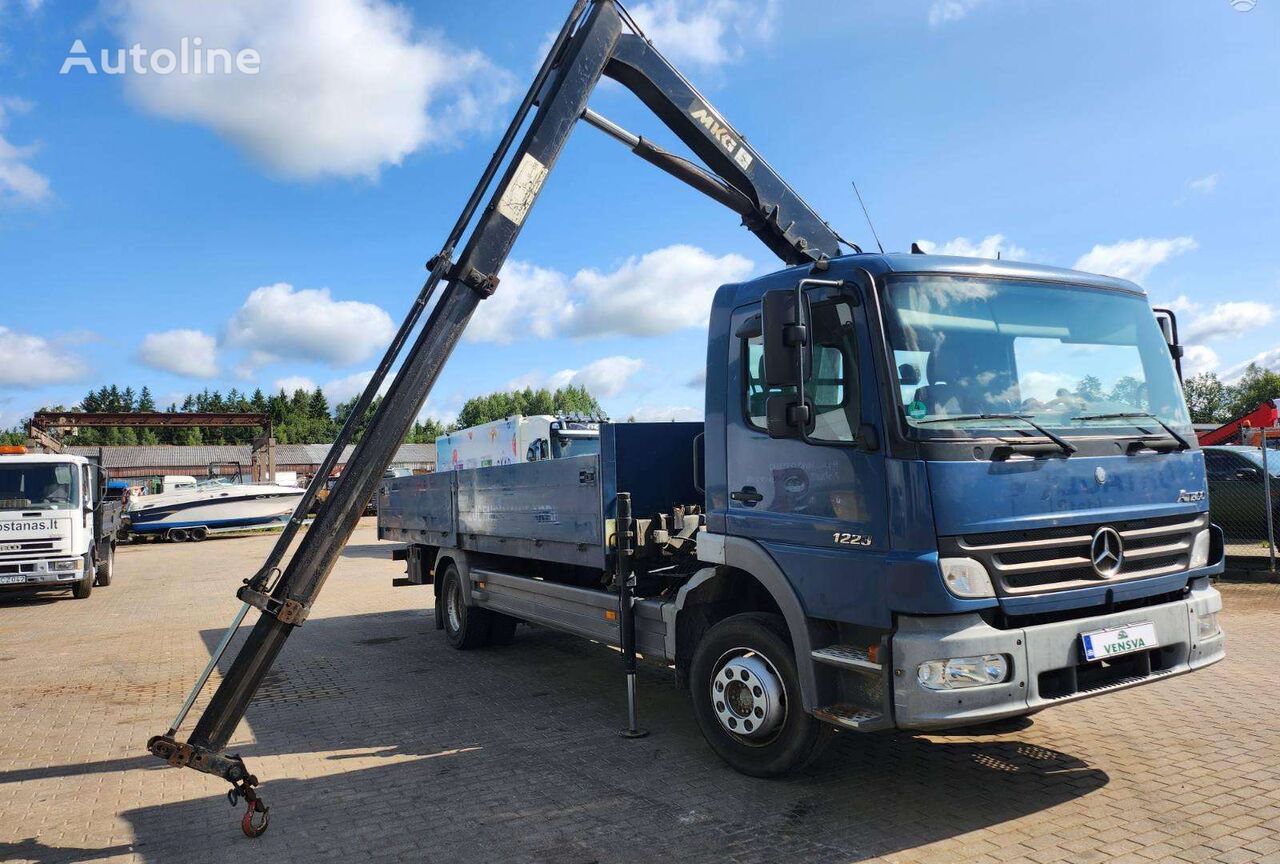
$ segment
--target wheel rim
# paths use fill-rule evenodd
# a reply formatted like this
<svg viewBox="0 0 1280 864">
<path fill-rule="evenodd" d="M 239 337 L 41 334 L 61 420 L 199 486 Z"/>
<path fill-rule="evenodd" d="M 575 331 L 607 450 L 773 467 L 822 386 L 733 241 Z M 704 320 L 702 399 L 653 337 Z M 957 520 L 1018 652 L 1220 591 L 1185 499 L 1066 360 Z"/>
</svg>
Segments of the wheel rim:
<svg viewBox="0 0 1280 864">
<path fill-rule="evenodd" d="M 708 690 L 713 710 L 723 730 L 744 743 L 760 746 L 770 743 L 778 734 L 785 722 L 787 714 L 786 692 L 781 677 L 771 662 L 763 655 L 749 648 L 742 647 L 730 650 L 721 656 L 713 668 Z"/>
<path fill-rule="evenodd" d="M 461 628 L 462 613 L 461 606 L 461 594 L 457 578 L 450 581 L 446 599 L 447 615 L 449 627 L 452 632 L 458 632 Z"/>
</svg>

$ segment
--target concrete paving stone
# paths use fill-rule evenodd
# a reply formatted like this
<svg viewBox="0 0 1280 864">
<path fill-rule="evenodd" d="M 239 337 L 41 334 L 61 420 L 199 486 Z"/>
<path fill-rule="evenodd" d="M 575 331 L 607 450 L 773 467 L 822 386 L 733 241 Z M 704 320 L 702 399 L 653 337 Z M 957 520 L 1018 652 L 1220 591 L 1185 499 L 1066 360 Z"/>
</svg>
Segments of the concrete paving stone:
<svg viewBox="0 0 1280 864">
<path fill-rule="evenodd" d="M 945 862 L 1280 861 L 1280 721 L 1268 677 L 1255 674 L 1280 653 L 1280 585 L 1223 585 L 1230 657 L 1211 670 L 1051 709 L 1025 724 L 945 735 L 841 734 L 823 758 L 799 777 L 767 782 L 739 776 L 720 763 L 700 737 L 685 695 L 664 668 L 640 669 L 641 713 L 651 737 L 631 742 L 616 737 L 626 701 L 616 654 L 573 637 L 525 627 L 510 647 L 455 653 L 434 628 L 431 588 L 390 586 L 402 570 L 365 520 L 351 541 L 306 624 L 294 634 L 227 749 L 244 754 L 272 808 L 272 829 L 255 841 L 243 837 L 220 780 L 163 766 L 145 753 L 145 739 L 164 730 L 237 607 L 233 591 L 259 564 L 273 538 L 255 537 L 120 548 L 116 581 L 84 600 L 0 594 L 0 853 L 4 862 L 311 862 L 638 862 Z"/>
</svg>

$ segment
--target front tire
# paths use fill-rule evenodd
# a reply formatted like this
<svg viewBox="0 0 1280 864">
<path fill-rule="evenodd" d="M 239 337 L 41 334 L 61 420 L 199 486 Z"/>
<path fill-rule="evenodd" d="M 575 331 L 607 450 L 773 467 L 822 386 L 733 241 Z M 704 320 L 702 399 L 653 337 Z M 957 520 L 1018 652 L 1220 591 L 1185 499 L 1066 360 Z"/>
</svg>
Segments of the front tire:
<svg viewBox="0 0 1280 864">
<path fill-rule="evenodd" d="M 491 637 L 492 614 L 487 610 L 466 604 L 464 592 L 468 587 L 451 561 L 445 568 L 442 583 L 443 621 L 446 638 L 451 646 L 459 650 L 473 650 L 488 645 Z"/>
<path fill-rule="evenodd" d="M 777 777 L 798 770 L 812 760 L 834 736 L 834 730 L 803 711 L 794 655 L 784 621 L 777 614 L 747 613 L 729 617 L 710 628 L 695 649 L 690 667 L 689 686 L 699 727 L 714 751 L 735 770 L 753 777 Z"/>
<path fill-rule="evenodd" d="M 87 599 L 91 595 L 96 575 L 95 570 L 95 564 L 90 554 L 87 553 L 83 556 L 84 560 L 84 574 L 81 579 L 74 584 L 72 588 L 72 596 L 76 599 Z"/>
</svg>

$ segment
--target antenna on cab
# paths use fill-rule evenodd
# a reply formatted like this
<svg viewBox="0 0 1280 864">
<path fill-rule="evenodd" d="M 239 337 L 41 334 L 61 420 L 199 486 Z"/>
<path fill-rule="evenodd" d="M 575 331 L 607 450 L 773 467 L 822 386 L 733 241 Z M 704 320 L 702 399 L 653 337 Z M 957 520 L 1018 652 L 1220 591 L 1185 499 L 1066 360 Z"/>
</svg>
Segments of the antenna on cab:
<svg viewBox="0 0 1280 864">
<path fill-rule="evenodd" d="M 884 248 L 877 233 L 866 206 L 855 181 L 851 181 L 856 195 L 877 245 L 881 254 L 885 252 Z"/>
</svg>

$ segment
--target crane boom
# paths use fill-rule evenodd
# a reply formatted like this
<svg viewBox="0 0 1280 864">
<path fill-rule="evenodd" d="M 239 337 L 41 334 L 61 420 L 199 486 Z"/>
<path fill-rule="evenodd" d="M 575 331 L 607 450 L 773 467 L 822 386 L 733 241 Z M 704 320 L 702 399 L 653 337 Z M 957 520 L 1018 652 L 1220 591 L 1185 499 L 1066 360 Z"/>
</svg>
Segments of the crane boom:
<svg viewBox="0 0 1280 864">
<path fill-rule="evenodd" d="M 265 829 L 266 808 L 254 788 L 258 782 L 239 758 L 222 752 L 290 634 L 303 622 L 395 452 L 414 421 L 478 304 L 498 287 L 497 276 L 576 123 L 584 117 L 627 143 L 637 154 L 740 213 L 745 226 L 788 265 L 812 262 L 840 254 L 840 238 L 639 32 L 623 32 L 631 20 L 616 0 L 578 0 L 441 252 L 429 262 L 431 274 L 290 522 L 259 571 L 237 591 L 244 605 L 168 731 L 150 740 L 148 750 L 170 763 L 223 777 L 233 784 L 233 795 L 249 802 L 243 826 L 251 837 Z M 709 172 L 611 124 L 588 110 L 587 101 L 603 75 L 625 85 L 710 168 Z M 278 568 L 303 518 L 395 362 L 441 281 L 446 286 L 409 350 L 337 482 L 281 573 Z M 186 742 L 177 741 L 178 729 L 249 608 L 259 609 L 259 616 Z M 534 104 L 538 107 L 455 264 L 453 253 Z"/>
</svg>

